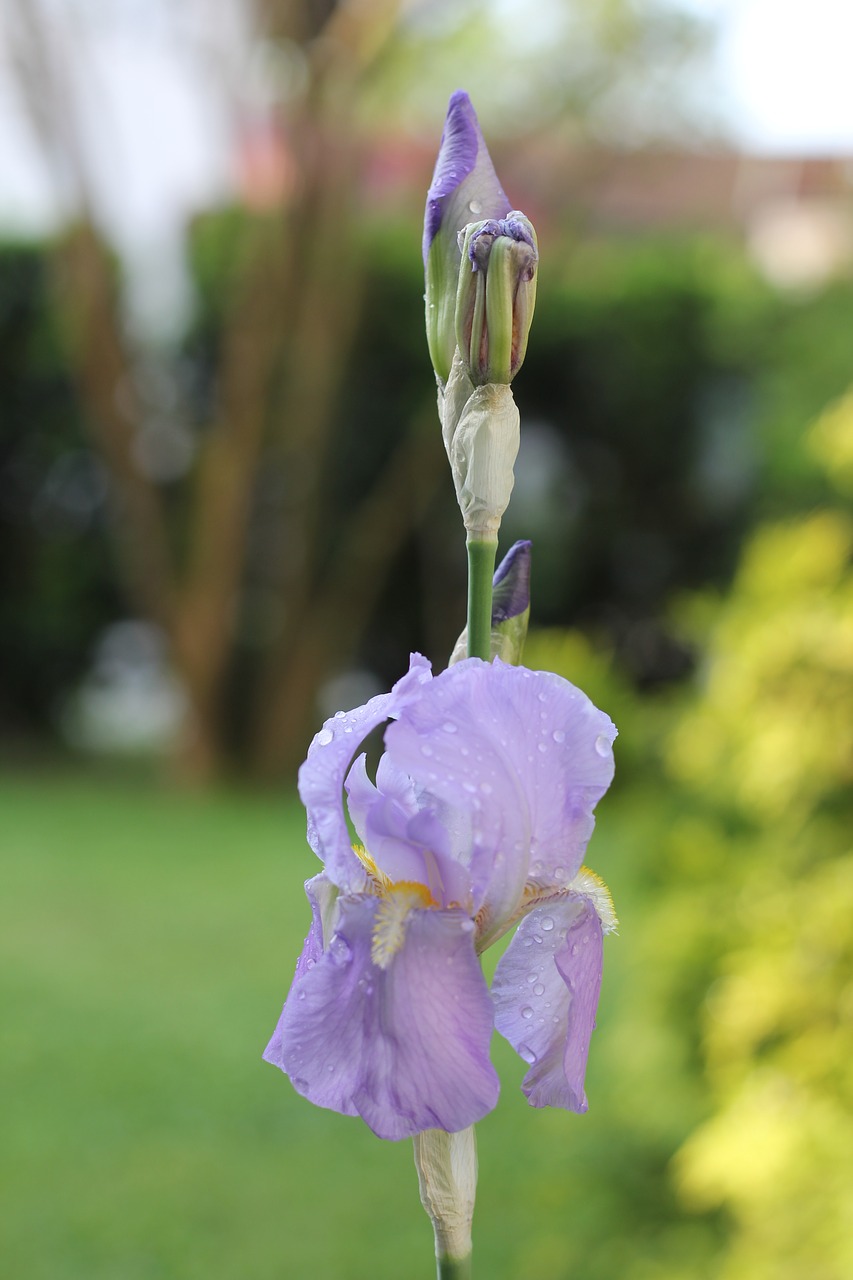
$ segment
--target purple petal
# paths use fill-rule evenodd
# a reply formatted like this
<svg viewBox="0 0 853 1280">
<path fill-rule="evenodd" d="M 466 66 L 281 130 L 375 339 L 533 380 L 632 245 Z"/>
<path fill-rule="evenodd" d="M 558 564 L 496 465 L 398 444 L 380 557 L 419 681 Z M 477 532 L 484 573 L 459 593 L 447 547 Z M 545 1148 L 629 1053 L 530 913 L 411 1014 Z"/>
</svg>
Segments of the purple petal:
<svg viewBox="0 0 853 1280">
<path fill-rule="evenodd" d="M 567 885 L 578 871 L 594 822 L 592 810 L 612 779 L 614 725 L 579 689 L 552 674 L 468 658 L 448 669 L 426 686 L 386 731 L 386 747 L 395 764 L 438 798 L 471 818 L 470 859 L 475 912 L 485 904 L 493 920 L 505 920 L 516 911 L 528 875 L 545 884 Z"/>
<path fill-rule="evenodd" d="M 431 186 L 427 196 L 423 243 L 423 254 L 425 264 L 432 243 L 441 227 L 454 243 L 458 232 L 471 221 L 491 218 L 502 219 L 513 210 L 501 186 L 490 157 L 473 106 L 466 92 L 458 90 L 451 97 Z"/>
<path fill-rule="evenodd" d="M 337 889 L 322 872 L 305 882 L 304 888 L 312 910 L 312 923 L 298 959 L 291 989 L 317 962 L 324 953 L 324 919 L 329 920 L 337 894 Z M 281 1049 L 281 1017 L 263 1057 L 276 1062 Z"/>
<path fill-rule="evenodd" d="M 363 753 L 354 763 L 346 781 L 350 817 L 362 842 L 380 870 L 393 882 L 406 881 L 425 884 L 439 905 L 466 905 L 470 897 L 470 881 L 465 868 L 454 858 L 445 826 L 430 808 L 419 809 L 414 786 L 408 776 L 397 770 L 384 754 L 377 770 L 377 787 L 367 777 L 365 757 Z M 391 794 L 385 794 L 384 785 L 390 786 Z"/>
<path fill-rule="evenodd" d="M 430 1127 L 454 1132 L 482 1119 L 496 1104 L 500 1084 L 488 1056 L 493 1023 L 490 997 L 473 948 L 473 922 L 460 911 L 414 909 L 407 918 L 403 943 L 384 970 L 371 961 L 372 938 L 379 899 L 355 896 L 341 901 L 337 931 L 327 952 L 293 987 L 265 1057 L 288 1074 L 296 1089 L 314 1103 L 348 1115 L 360 1115 L 381 1138 L 405 1138 Z"/>
<path fill-rule="evenodd" d="M 529 540 L 525 541 L 516 541 L 501 561 L 493 577 L 492 627 L 498 625 L 525 612 L 530 607 L 530 567 L 532 544 Z"/>
<path fill-rule="evenodd" d="M 587 1110 L 584 1079 L 602 974 L 602 924 L 590 900 L 575 895 L 535 909 L 523 921 L 496 968 L 492 986 L 496 1027 L 529 1066 L 521 1087 L 532 1106 L 558 1106 L 581 1113 Z"/>
<path fill-rule="evenodd" d="M 421 655 L 413 655 L 408 673 L 387 693 L 372 698 L 366 705 L 328 719 L 313 740 L 306 759 L 299 771 L 299 793 L 308 814 L 308 839 L 313 851 L 324 861 L 329 878 L 343 890 L 361 891 L 366 881 L 364 868 L 352 850 L 350 837 L 343 813 L 342 790 L 352 757 L 369 732 L 387 719 L 397 716 L 431 678 L 430 664 Z"/>
</svg>

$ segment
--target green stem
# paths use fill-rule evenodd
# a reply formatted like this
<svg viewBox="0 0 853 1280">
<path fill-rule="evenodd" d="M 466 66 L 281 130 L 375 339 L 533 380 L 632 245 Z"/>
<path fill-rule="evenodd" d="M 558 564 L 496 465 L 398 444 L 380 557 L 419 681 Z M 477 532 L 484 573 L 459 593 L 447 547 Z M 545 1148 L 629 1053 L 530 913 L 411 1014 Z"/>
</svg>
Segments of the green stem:
<svg viewBox="0 0 853 1280">
<path fill-rule="evenodd" d="M 452 1259 L 448 1257 L 437 1259 L 437 1280 L 471 1280 L 472 1275 L 471 1260 L 470 1254 L 464 1259 Z"/>
<path fill-rule="evenodd" d="M 498 541 L 469 540 L 467 544 L 468 556 L 468 644 L 467 651 L 469 657 L 476 657 L 489 661 L 491 656 L 492 592 L 492 581 Z"/>
</svg>

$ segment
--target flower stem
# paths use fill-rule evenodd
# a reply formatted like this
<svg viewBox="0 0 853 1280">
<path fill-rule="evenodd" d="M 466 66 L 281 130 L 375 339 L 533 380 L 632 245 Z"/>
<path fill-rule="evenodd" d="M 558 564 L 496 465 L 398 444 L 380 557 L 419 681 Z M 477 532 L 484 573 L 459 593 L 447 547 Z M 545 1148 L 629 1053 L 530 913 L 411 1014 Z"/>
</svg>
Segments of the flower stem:
<svg viewBox="0 0 853 1280">
<path fill-rule="evenodd" d="M 473 540 L 469 538 L 467 545 L 468 555 L 468 656 L 480 658 L 487 661 L 491 659 L 492 583 L 498 541 Z"/>
<path fill-rule="evenodd" d="M 471 1253 L 464 1259 L 454 1259 L 447 1257 L 437 1259 L 437 1280 L 471 1280 L 472 1275 L 471 1262 Z"/>
</svg>

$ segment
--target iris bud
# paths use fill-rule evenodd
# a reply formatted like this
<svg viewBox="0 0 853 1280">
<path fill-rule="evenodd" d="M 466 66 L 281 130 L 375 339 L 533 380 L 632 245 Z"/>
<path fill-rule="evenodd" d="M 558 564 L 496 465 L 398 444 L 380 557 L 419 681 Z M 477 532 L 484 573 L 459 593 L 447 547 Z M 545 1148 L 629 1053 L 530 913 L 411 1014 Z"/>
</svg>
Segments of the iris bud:
<svg viewBox="0 0 853 1280">
<path fill-rule="evenodd" d="M 460 235 L 461 260 L 456 301 L 456 342 L 472 383 L 476 386 L 510 383 L 523 362 L 535 303 L 538 250 L 534 228 L 524 214 L 516 211 L 499 220 L 490 219 L 469 224 Z"/>
</svg>

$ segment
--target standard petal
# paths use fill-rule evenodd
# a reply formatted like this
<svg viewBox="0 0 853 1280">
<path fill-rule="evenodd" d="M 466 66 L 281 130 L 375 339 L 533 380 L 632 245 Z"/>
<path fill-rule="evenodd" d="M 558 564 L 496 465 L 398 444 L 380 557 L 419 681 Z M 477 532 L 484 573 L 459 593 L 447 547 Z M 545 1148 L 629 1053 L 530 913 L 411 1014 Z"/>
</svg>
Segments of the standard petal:
<svg viewBox="0 0 853 1280">
<path fill-rule="evenodd" d="M 470 658 L 448 669 L 430 683 L 386 731 L 386 749 L 397 765 L 444 802 L 471 815 L 471 866 L 475 911 L 485 904 L 494 922 L 508 918 L 516 911 L 528 875 L 546 884 L 567 886 L 579 869 L 594 825 L 593 809 L 612 779 L 614 725 L 581 691 L 556 675 Z"/>
<path fill-rule="evenodd" d="M 602 968 L 602 924 L 591 900 L 574 896 L 538 907 L 525 918 L 497 966 L 492 985 L 496 1027 L 529 1066 L 521 1087 L 533 1107 L 555 1106 L 578 1112 L 587 1111 L 584 1077 L 600 988 Z"/>
<path fill-rule="evenodd" d="M 299 771 L 299 793 L 308 814 L 308 839 L 313 851 L 324 861 L 329 878 L 343 890 L 358 891 L 365 886 L 365 870 L 352 850 L 349 832 L 344 817 L 342 801 L 342 790 L 352 757 L 360 744 L 371 730 L 388 719 L 397 715 L 431 678 L 430 664 L 421 655 L 413 655 L 408 673 L 388 693 L 376 696 L 363 706 L 329 719 L 314 738 L 305 761 Z"/>
<path fill-rule="evenodd" d="M 337 931 L 327 951 L 293 987 L 281 1018 L 276 1057 L 270 1057 L 290 1078 L 296 1089 L 314 1103 L 350 1115 L 360 1114 L 379 1137 L 396 1140 L 433 1127 L 455 1132 L 484 1117 L 496 1104 L 500 1084 L 487 1054 L 493 1023 L 490 997 L 473 948 L 473 923 L 460 911 L 414 910 L 408 915 L 401 944 L 385 969 L 373 964 L 371 952 L 379 900 L 369 897 L 341 899 Z"/>
</svg>

